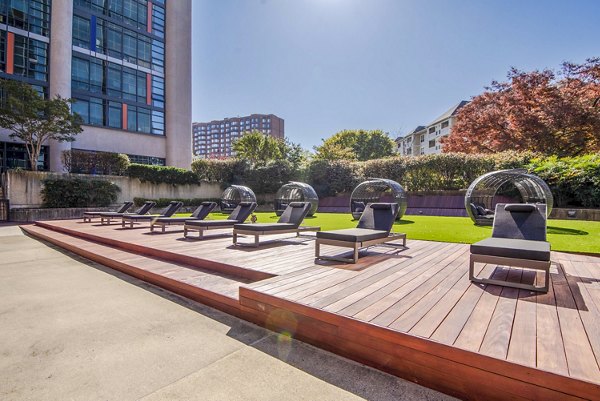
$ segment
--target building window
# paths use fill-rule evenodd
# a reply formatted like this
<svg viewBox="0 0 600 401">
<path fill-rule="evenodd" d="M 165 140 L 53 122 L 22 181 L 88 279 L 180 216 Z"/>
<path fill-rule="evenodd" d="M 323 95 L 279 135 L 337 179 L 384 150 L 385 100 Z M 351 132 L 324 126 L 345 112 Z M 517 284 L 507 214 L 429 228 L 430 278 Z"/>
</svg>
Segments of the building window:
<svg viewBox="0 0 600 401">
<path fill-rule="evenodd" d="M 48 47 L 47 43 L 15 34 L 14 37 L 14 74 L 25 77 L 41 81 L 47 81 L 48 63 L 48 58 L 47 51 Z"/>
<path fill-rule="evenodd" d="M 426 136 L 422 135 L 420 137 L 420 142 L 423 143 L 424 143 L 425 139 L 425 137 Z"/>
<path fill-rule="evenodd" d="M 76 15 L 73 18 L 73 45 L 87 49 L 91 48 L 90 47 L 90 20 Z"/>
<path fill-rule="evenodd" d="M 434 140 L 429 140 L 429 148 L 435 147 L 435 145 L 436 141 Z"/>
<path fill-rule="evenodd" d="M 441 123 L 441 129 L 447 128 L 449 125 L 449 121 L 445 121 Z"/>
<path fill-rule="evenodd" d="M 430 134 L 435 132 L 435 126 L 433 126 L 429 128 L 428 133 Z"/>
</svg>

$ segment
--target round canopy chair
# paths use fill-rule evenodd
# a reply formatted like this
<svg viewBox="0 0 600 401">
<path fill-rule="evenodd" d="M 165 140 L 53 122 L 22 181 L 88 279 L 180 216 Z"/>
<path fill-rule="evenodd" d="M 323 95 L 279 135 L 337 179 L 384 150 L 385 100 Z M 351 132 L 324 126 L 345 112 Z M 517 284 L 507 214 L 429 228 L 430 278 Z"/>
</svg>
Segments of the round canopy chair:
<svg viewBox="0 0 600 401">
<path fill-rule="evenodd" d="M 256 202 L 256 197 L 253 191 L 249 188 L 245 186 L 237 185 L 233 185 L 229 187 L 222 193 L 220 201 L 220 208 L 223 213 L 230 213 L 237 207 L 239 203 L 244 202 Z"/>
<path fill-rule="evenodd" d="M 528 174 L 526 170 L 522 169 L 512 169 L 510 170 L 500 170 L 484 174 L 473 181 L 467 191 L 465 197 L 465 207 L 468 214 L 475 224 L 480 225 L 489 225 L 493 224 L 495 203 L 494 199 L 499 189 L 505 185 L 509 184 L 513 186 L 517 189 L 521 196 L 523 203 L 545 203 L 548 216 L 553 208 L 553 196 L 549 187 L 542 179 L 532 174 Z"/>
<path fill-rule="evenodd" d="M 311 206 L 308 216 L 312 216 L 317 211 L 319 202 L 318 196 L 313 187 L 305 183 L 292 181 L 279 188 L 275 196 L 274 207 L 276 215 L 280 216 L 286 208 L 290 202 L 310 202 Z"/>
<path fill-rule="evenodd" d="M 354 219 L 359 219 L 367 204 L 377 202 L 396 202 L 399 206 L 399 211 L 397 219 L 400 219 L 405 213 L 407 206 L 407 197 L 406 193 L 401 185 L 395 181 L 387 179 L 377 178 L 371 178 L 359 184 L 353 191 L 351 195 L 350 206 L 351 212 Z"/>
</svg>

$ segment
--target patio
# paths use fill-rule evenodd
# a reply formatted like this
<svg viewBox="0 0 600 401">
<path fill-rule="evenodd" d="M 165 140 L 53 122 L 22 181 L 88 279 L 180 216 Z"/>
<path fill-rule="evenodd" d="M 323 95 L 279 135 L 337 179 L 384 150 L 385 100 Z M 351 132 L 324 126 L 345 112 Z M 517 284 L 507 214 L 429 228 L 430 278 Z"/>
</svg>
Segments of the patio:
<svg viewBox="0 0 600 401">
<path fill-rule="evenodd" d="M 293 336 L 345 356 L 452 395 L 468 399 L 599 399 L 600 389 L 600 257 L 552 252 L 551 291 L 540 295 L 517 289 L 471 284 L 468 279 L 468 245 L 408 240 L 408 250 L 374 247 L 355 265 L 314 262 L 314 241 L 310 238 L 285 236 L 284 240 L 267 243 L 259 248 L 233 248 L 230 234 L 202 241 L 182 238 L 181 230 L 161 234 L 150 234 L 147 227 L 131 230 L 65 220 L 22 227 L 26 232 L 95 261 L 245 319 Z M 486 273 L 516 281 L 536 281 L 536 273 L 487 265 Z M 323 247 L 324 252 L 337 252 L 339 248 Z"/>
</svg>

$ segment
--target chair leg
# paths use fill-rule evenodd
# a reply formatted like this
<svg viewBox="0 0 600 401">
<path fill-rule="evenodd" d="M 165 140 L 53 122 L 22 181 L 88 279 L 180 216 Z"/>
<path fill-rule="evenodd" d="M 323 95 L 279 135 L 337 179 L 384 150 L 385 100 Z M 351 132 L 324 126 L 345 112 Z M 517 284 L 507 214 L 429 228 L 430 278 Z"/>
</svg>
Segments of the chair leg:
<svg viewBox="0 0 600 401">
<path fill-rule="evenodd" d="M 150 224 L 150 231 L 153 232 L 154 228 L 154 224 Z"/>
<path fill-rule="evenodd" d="M 359 255 L 359 250 L 358 243 L 354 243 L 353 261 L 355 261 L 352 263 L 357 263 Z"/>
<path fill-rule="evenodd" d="M 320 244 L 318 238 L 315 243 L 315 258 L 317 258 L 317 260 L 320 256 Z"/>
<path fill-rule="evenodd" d="M 259 243 L 259 235 L 255 234 L 254 237 L 254 246 L 257 247 L 258 247 Z"/>
<path fill-rule="evenodd" d="M 237 245 L 237 233 L 234 229 L 233 234 L 233 244 L 236 245 Z"/>
<path fill-rule="evenodd" d="M 470 255 L 469 264 L 469 279 L 470 281 L 474 281 L 474 263 L 472 254 Z"/>
</svg>

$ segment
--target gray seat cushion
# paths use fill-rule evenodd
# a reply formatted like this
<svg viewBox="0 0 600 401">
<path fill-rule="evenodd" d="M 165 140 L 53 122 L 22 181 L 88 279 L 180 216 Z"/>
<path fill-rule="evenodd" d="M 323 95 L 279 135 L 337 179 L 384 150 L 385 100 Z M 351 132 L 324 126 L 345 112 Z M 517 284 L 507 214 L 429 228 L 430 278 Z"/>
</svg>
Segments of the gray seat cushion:
<svg viewBox="0 0 600 401">
<path fill-rule="evenodd" d="M 471 245 L 470 250 L 472 254 L 488 255 L 493 256 L 533 260 L 546 261 L 550 261 L 550 243 L 543 241 L 524 240 L 520 239 L 496 238 L 488 238 Z"/>
<path fill-rule="evenodd" d="M 344 229 L 328 231 L 323 231 L 317 232 L 317 238 L 336 240 L 350 242 L 362 242 L 387 237 L 389 233 L 388 231 L 377 230 L 361 228 L 353 228 L 349 229 Z"/>
<path fill-rule="evenodd" d="M 290 223 L 257 223 L 253 224 L 235 224 L 234 228 L 239 230 L 254 231 L 276 231 L 296 229 L 298 227 L 294 224 Z"/>
<path fill-rule="evenodd" d="M 124 215 L 122 216 L 124 220 L 144 221 L 150 221 L 157 218 L 159 216 L 153 215 Z"/>
<path fill-rule="evenodd" d="M 181 224 L 191 219 L 194 219 L 191 217 L 160 217 L 153 220 L 157 223 L 176 224 Z"/>
<path fill-rule="evenodd" d="M 185 224 L 189 226 L 207 227 L 226 226 L 232 226 L 232 227 L 236 224 L 236 220 L 197 220 L 199 221 L 193 220 L 186 220 Z"/>
</svg>

